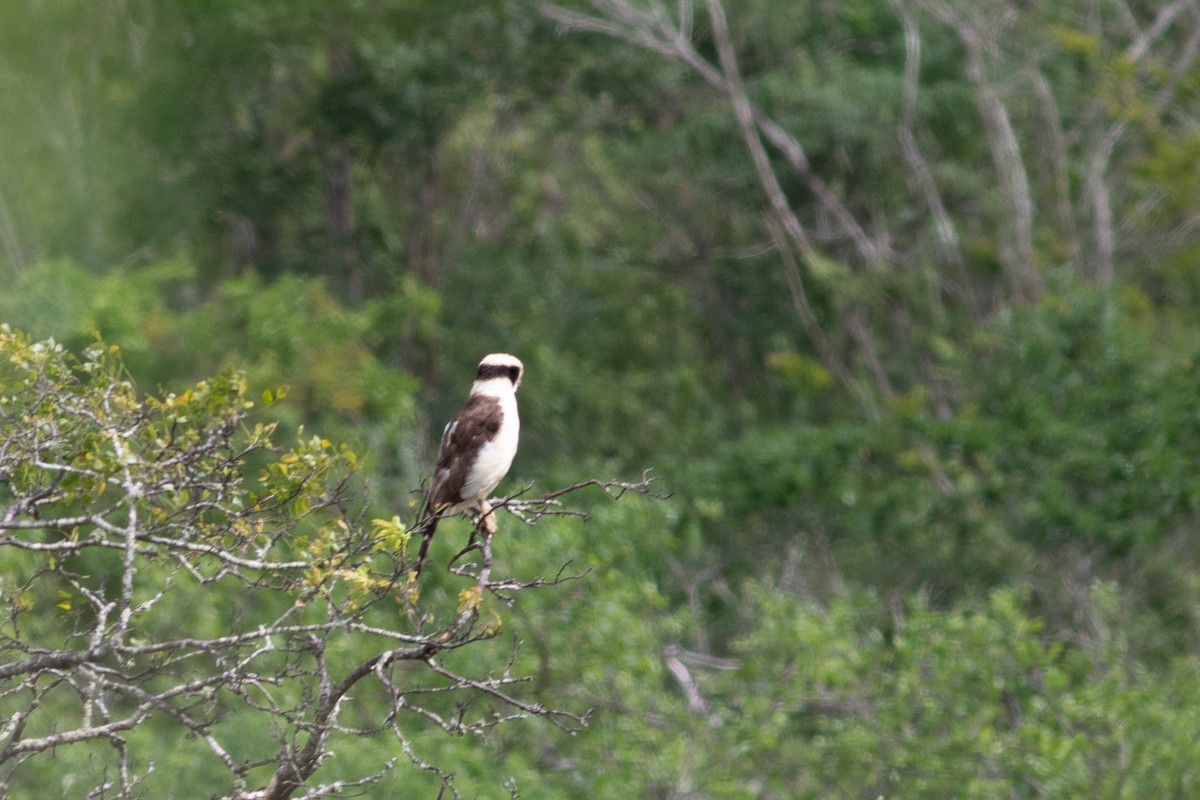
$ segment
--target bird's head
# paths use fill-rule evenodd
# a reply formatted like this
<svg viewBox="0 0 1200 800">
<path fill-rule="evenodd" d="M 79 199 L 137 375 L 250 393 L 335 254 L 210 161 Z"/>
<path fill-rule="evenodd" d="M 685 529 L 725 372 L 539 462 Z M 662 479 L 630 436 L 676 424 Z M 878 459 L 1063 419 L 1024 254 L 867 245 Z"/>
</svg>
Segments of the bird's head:
<svg viewBox="0 0 1200 800">
<path fill-rule="evenodd" d="M 480 363 L 477 370 L 474 392 L 483 385 L 495 385 L 490 382 L 510 382 L 512 391 L 516 391 L 520 384 L 524 369 L 522 362 L 514 356 L 506 353 L 496 353 L 485 356 Z"/>
</svg>

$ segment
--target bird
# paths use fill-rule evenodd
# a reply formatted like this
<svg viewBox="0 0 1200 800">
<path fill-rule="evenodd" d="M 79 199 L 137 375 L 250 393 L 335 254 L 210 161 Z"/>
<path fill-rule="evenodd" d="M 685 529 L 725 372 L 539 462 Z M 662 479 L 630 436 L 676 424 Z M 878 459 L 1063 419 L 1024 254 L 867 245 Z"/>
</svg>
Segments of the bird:
<svg viewBox="0 0 1200 800">
<path fill-rule="evenodd" d="M 520 425 L 516 396 L 525 368 L 517 357 L 506 353 L 493 353 L 484 357 L 478 365 L 475 379 L 464 407 L 445 427 L 431 481 L 430 489 L 415 531 L 423 535 L 413 577 L 419 574 L 438 523 L 442 518 L 465 512 L 477 512 L 487 536 L 494 534 L 497 528 L 494 514 L 487 498 L 508 472 L 518 449 Z"/>
</svg>

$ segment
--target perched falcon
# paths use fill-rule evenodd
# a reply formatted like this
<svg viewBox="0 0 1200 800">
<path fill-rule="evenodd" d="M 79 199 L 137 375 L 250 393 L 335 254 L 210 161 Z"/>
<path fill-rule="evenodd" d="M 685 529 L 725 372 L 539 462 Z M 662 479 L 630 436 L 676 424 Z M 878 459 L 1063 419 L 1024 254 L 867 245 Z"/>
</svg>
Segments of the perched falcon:
<svg viewBox="0 0 1200 800">
<path fill-rule="evenodd" d="M 456 417 L 445 427 L 428 497 L 417 528 L 423 537 L 415 569 L 419 573 L 438 522 L 441 518 L 467 511 L 477 511 L 489 536 L 496 531 L 495 519 L 487 499 L 508 471 L 517 450 L 520 426 L 516 398 L 516 392 L 523 374 L 523 363 L 511 354 L 488 354 L 480 363 L 466 404 Z"/>
</svg>

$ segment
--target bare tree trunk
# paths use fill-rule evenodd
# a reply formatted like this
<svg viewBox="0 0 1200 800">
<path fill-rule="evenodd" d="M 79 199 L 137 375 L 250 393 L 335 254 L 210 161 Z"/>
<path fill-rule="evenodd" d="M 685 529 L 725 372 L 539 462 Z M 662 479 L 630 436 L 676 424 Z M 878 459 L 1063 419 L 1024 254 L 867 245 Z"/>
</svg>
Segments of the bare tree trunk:
<svg viewBox="0 0 1200 800">
<path fill-rule="evenodd" d="M 1035 63 L 1029 70 L 1036 94 L 1042 106 L 1051 164 L 1054 175 L 1055 204 L 1062 235 L 1066 240 L 1067 255 L 1077 270 L 1081 269 L 1082 250 L 1075 222 L 1069 182 L 1069 161 L 1066 142 L 1060 118 L 1059 108 L 1050 86 Z"/>
<path fill-rule="evenodd" d="M 906 52 L 903 102 L 898 133 L 902 153 L 916 180 L 917 185 L 932 217 L 939 247 L 944 258 L 956 266 L 962 267 L 962 260 L 957 233 L 946 209 L 928 163 L 921 151 L 913 129 L 916 109 L 920 62 L 920 38 L 916 22 L 900 0 L 890 0 L 903 25 Z"/>
<path fill-rule="evenodd" d="M 1108 168 L 1113 150 L 1124 130 L 1124 123 L 1114 126 L 1092 153 L 1088 163 L 1086 178 L 1086 187 L 1092 214 L 1093 231 L 1092 280 L 1098 285 L 1104 287 L 1111 285 L 1114 272 L 1115 239 L 1111 201 L 1107 179 Z"/>
<path fill-rule="evenodd" d="M 1037 270 L 1033 240 L 1033 207 L 1027 173 L 1018 142 L 1008 111 L 995 87 L 988 77 L 985 62 L 985 51 L 996 49 L 996 32 L 985 29 L 986 24 L 977 17 L 966 19 L 941 0 L 927 0 L 926 5 L 934 16 L 953 29 L 963 44 L 966 54 L 966 76 L 975 88 L 975 96 L 996 175 L 1006 206 L 1006 234 L 999 243 L 999 252 L 1011 292 L 1016 300 L 1027 303 L 1036 300 L 1042 292 L 1042 280 Z"/>
</svg>

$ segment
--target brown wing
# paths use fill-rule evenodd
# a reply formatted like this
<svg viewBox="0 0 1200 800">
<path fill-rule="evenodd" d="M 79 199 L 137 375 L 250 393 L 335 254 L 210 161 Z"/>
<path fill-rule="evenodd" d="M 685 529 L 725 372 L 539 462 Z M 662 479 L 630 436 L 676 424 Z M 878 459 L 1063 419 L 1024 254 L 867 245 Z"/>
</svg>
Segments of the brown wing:
<svg viewBox="0 0 1200 800">
<path fill-rule="evenodd" d="M 498 431 L 503 417 L 503 412 L 497 399 L 484 395 L 474 395 L 469 398 L 462 411 L 447 427 L 444 433 L 435 467 L 428 508 L 432 512 L 437 513 L 462 501 L 461 493 L 477 454 L 483 444 L 493 439 Z"/>
</svg>

